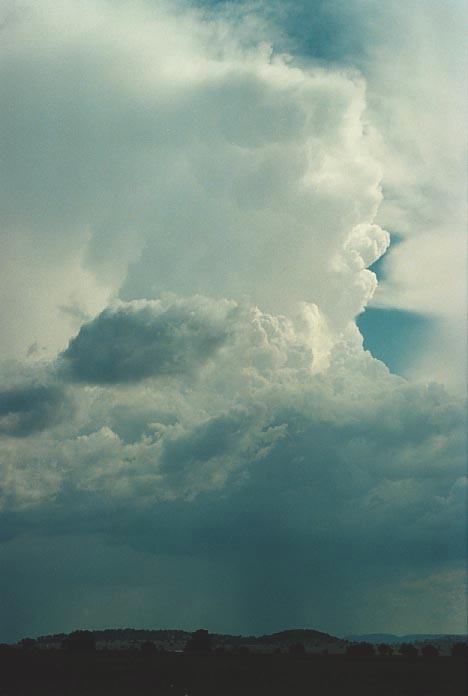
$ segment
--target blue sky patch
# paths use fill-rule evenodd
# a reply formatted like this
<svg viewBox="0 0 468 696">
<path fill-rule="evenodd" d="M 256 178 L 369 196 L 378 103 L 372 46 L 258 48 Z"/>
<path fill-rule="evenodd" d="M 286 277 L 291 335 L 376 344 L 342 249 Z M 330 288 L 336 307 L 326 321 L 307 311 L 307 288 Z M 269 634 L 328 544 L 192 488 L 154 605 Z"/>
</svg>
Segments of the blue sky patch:
<svg viewBox="0 0 468 696">
<path fill-rule="evenodd" d="M 400 310 L 368 307 L 357 319 L 357 324 L 364 338 L 364 347 L 371 352 L 373 356 L 383 361 L 393 373 L 403 374 L 414 363 L 415 355 L 419 354 L 422 344 L 429 339 L 433 328 L 434 320 L 422 314 Z"/>
</svg>

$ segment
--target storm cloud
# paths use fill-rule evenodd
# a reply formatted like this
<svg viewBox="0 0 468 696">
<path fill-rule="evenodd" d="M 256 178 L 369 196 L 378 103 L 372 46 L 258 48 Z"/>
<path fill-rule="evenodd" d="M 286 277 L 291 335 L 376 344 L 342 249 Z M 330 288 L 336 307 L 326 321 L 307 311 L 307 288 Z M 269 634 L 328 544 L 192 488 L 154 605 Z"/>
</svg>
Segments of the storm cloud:
<svg viewBox="0 0 468 696">
<path fill-rule="evenodd" d="M 199 297 L 192 306 L 209 306 L 212 316 L 231 315 L 229 338 L 203 367 L 203 378 L 183 384 L 173 374 L 163 381 L 129 380 L 124 391 L 111 382 L 89 388 L 78 381 L 73 388 L 80 408 L 74 425 L 17 442 L 15 449 L 0 446 L 3 474 L 2 527 L 9 544 L 3 553 L 23 554 L 15 539 L 27 529 L 51 538 L 58 532 L 71 538 L 88 536 L 93 552 L 110 559 L 117 544 L 121 559 L 139 557 L 149 575 L 144 579 L 117 566 L 124 597 L 135 590 L 145 595 L 150 576 L 171 603 L 183 600 L 176 574 L 205 575 L 208 584 L 195 585 L 198 601 L 208 608 L 192 613 L 189 623 L 204 620 L 236 631 L 244 626 L 253 631 L 260 621 L 265 630 L 297 622 L 323 625 L 336 631 L 343 626 L 371 625 L 376 602 L 387 626 L 405 622 L 394 606 L 409 599 L 412 587 L 436 577 L 444 615 L 430 607 L 434 597 L 428 589 L 412 619 L 419 625 L 459 626 L 463 616 L 460 588 L 464 549 L 465 512 L 465 422 L 463 406 L 440 386 L 411 385 L 363 350 L 357 334 L 334 346 L 327 366 L 315 368 L 310 325 L 264 314 L 255 309 L 224 302 L 204 304 Z M 228 587 L 236 607 L 236 615 L 216 616 L 212 582 Z M 101 579 L 84 575 L 89 596 L 99 596 Z M 271 614 L 272 606 L 283 597 L 280 614 Z M 76 620 L 72 611 L 63 609 L 64 622 Z M 184 307 L 187 301 L 171 299 L 172 304 Z M 146 600 L 160 606 L 151 593 Z M 46 554 L 51 542 L 42 541 Z"/>
<path fill-rule="evenodd" d="M 424 18 L 437 38 L 444 27 L 433 2 L 421 3 L 411 22 L 398 3 L 297 3 L 295 17 L 288 2 L 237 7 L 232 3 L 129 2 L 26 0 L 2 16 L 0 121 L 6 177 L 0 189 L 2 250 L 0 441 L 0 598 L 5 641 L 35 633 L 108 625 L 173 626 L 256 633 L 301 625 L 337 632 L 452 632 L 464 629 L 463 557 L 466 528 L 466 415 L 462 399 L 434 379 L 440 369 L 422 370 L 424 379 L 411 381 L 393 373 L 365 349 L 355 318 L 372 302 L 445 316 L 454 285 L 446 263 L 458 243 L 440 221 L 455 195 L 459 156 L 451 127 L 440 136 L 437 117 L 450 70 L 431 53 L 452 44 L 446 34 L 426 53 L 418 22 Z M 381 260 L 400 227 L 402 241 Z M 378 286 L 375 262 L 387 272 Z M 381 36 L 379 26 L 390 27 L 392 40 Z M 294 37 L 281 30 L 299 23 Z M 451 277 L 446 286 L 432 280 Z"/>
</svg>

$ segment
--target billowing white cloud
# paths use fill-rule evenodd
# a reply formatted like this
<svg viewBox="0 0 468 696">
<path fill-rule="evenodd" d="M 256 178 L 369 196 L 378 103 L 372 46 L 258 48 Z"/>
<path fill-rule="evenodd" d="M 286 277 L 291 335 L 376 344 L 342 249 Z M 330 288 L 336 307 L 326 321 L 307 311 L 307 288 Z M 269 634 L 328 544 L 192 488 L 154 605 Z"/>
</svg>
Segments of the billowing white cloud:
<svg viewBox="0 0 468 696">
<path fill-rule="evenodd" d="M 254 46 L 246 25 L 233 30 L 219 21 L 203 23 L 195 13 L 176 14 L 166 4 L 140 5 L 66 1 L 58 11 L 56 3 L 24 3 L 5 17 L 0 80 L 4 98 L 0 117 L 5 148 L 4 167 L 9 173 L 1 192 L 7 271 L 2 324 L 12 340 L 4 345 L 6 355 L 25 351 L 35 342 L 48 347 L 50 356 L 79 328 L 67 306 L 93 316 L 118 292 L 126 299 L 157 298 L 163 292 L 247 298 L 266 310 L 291 312 L 299 301 L 315 302 L 340 331 L 365 306 L 376 286 L 366 267 L 385 251 L 389 237 L 373 223 L 380 200 L 380 170 L 364 131 L 365 87 L 357 73 L 319 68 L 302 69 L 266 45 Z"/>
<path fill-rule="evenodd" d="M 378 307 L 396 309 L 429 317 L 434 325 L 430 337 L 413 351 L 413 360 L 408 361 L 406 375 L 425 382 L 435 378 L 462 393 L 466 391 L 466 338 L 467 258 L 466 237 L 467 215 L 466 202 L 467 174 L 467 109 L 465 28 L 467 16 L 466 3 L 462 0 L 410 0 L 403 4 L 397 0 L 376 3 L 372 0 L 272 0 L 253 4 L 234 1 L 215 5 L 198 0 L 199 4 L 222 16 L 255 18 L 257 35 L 275 37 L 275 45 L 300 55 L 304 64 L 330 64 L 358 70 L 366 84 L 365 126 L 372 142 L 373 155 L 381 166 L 382 201 L 375 221 L 391 232 L 395 241 L 381 266 L 384 276 L 372 301 Z"/>
</svg>

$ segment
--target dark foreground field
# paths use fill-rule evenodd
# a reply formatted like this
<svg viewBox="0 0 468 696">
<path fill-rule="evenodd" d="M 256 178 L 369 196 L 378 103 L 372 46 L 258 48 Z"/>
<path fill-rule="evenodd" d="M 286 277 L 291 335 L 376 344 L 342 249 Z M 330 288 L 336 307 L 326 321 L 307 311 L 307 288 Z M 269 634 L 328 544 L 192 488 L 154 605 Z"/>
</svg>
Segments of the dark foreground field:
<svg viewBox="0 0 468 696">
<path fill-rule="evenodd" d="M 111 696 L 129 695 L 212 696 L 287 696 L 304 695 L 323 696 L 356 694 L 360 696 L 461 696 L 466 693 L 466 663 L 463 659 L 444 657 L 434 659 L 393 657 L 355 658 L 344 656 L 310 656 L 295 658 L 282 655 L 213 655 L 159 654 L 149 656 L 127 653 L 68 654 L 41 651 L 26 653 L 16 652 L 1 657 L 0 696 Z"/>
</svg>

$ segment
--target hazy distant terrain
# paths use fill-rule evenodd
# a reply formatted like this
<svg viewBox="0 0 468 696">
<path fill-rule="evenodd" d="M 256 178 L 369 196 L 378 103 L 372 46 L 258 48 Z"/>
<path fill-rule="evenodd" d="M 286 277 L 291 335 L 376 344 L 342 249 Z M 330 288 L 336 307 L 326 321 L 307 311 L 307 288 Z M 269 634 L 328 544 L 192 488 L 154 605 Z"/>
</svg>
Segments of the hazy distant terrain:
<svg viewBox="0 0 468 696">
<path fill-rule="evenodd" d="M 419 648 L 429 644 L 436 646 L 439 650 L 441 654 L 450 654 L 451 649 L 453 644 L 467 642 L 468 638 L 467 635 L 459 634 L 414 634 L 400 635 L 384 633 L 375 633 L 373 634 L 354 634 L 346 636 L 346 640 L 352 642 L 367 642 L 376 645 L 384 643 L 394 646 L 400 645 L 404 643 L 410 643 Z"/>
</svg>

